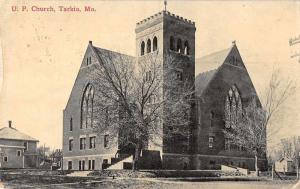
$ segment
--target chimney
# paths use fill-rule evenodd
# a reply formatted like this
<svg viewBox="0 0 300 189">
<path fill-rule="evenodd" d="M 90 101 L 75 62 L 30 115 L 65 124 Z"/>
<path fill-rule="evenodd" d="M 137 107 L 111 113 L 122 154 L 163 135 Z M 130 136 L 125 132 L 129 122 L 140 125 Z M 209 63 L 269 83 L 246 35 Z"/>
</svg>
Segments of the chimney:
<svg viewBox="0 0 300 189">
<path fill-rule="evenodd" d="M 10 119 L 8 122 L 9 128 L 12 128 L 12 121 Z"/>
</svg>

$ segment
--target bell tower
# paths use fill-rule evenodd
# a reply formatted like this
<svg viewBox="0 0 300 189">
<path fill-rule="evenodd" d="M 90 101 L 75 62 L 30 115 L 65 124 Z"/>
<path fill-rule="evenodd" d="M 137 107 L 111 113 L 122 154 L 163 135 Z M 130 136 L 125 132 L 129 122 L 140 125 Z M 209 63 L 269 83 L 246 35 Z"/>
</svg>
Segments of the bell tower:
<svg viewBox="0 0 300 189">
<path fill-rule="evenodd" d="M 196 29 L 195 27 L 195 23 L 182 17 L 178 16 L 167 11 L 162 11 L 145 19 L 137 23 L 135 31 L 136 33 L 136 57 L 141 58 L 150 54 L 157 51 L 160 54 L 172 54 L 176 53 L 187 57 L 194 62 L 195 58 L 195 33 Z"/>
<path fill-rule="evenodd" d="M 165 70 L 165 66 L 170 57 L 177 62 L 180 62 L 176 69 L 176 75 L 178 75 L 178 79 L 190 82 L 194 86 L 195 76 L 195 30 L 196 32 L 195 22 L 176 15 L 164 10 L 145 19 L 137 23 L 135 31 L 136 35 L 136 50 L 137 64 L 149 58 L 154 57 L 163 65 L 163 69 Z M 153 149 L 161 151 L 161 153 L 170 153 L 175 152 L 176 146 L 167 144 L 164 143 L 162 138 L 163 148 L 158 149 L 151 147 L 151 143 L 148 145 L 149 149 Z M 164 70 L 162 74 L 167 74 Z M 163 128 L 168 127 L 163 124 Z M 163 95 L 163 89 L 162 90 Z"/>
</svg>

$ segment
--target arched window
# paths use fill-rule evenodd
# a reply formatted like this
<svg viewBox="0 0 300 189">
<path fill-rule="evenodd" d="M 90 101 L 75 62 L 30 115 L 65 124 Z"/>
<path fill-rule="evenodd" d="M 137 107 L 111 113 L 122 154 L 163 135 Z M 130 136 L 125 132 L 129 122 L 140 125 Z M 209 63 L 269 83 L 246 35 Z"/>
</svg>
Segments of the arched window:
<svg viewBox="0 0 300 189">
<path fill-rule="evenodd" d="M 174 44 L 175 42 L 173 37 L 171 35 L 170 40 L 170 50 L 175 50 Z"/>
<path fill-rule="evenodd" d="M 227 128 L 231 128 L 235 127 L 238 123 L 242 116 L 242 103 L 240 95 L 238 90 L 234 84 L 229 90 L 225 101 L 225 127 Z"/>
<path fill-rule="evenodd" d="M 151 40 L 149 38 L 147 41 L 147 53 L 150 53 L 151 51 Z"/>
<path fill-rule="evenodd" d="M 145 43 L 146 42 L 142 41 L 141 46 L 141 56 L 143 56 L 145 51 Z"/>
<path fill-rule="evenodd" d="M 180 53 L 182 52 L 182 44 L 181 39 L 178 39 L 177 42 L 177 46 L 176 51 Z"/>
<path fill-rule="evenodd" d="M 157 39 L 156 35 L 153 39 L 153 51 L 156 51 L 157 49 Z"/>
<path fill-rule="evenodd" d="M 190 51 L 188 41 L 185 41 L 184 46 L 184 53 L 185 55 L 189 55 L 189 49 Z"/>
<path fill-rule="evenodd" d="M 85 89 L 82 97 L 81 108 L 81 124 L 80 128 L 83 128 L 92 127 L 93 121 L 93 107 L 94 91 L 94 87 L 90 84 L 88 84 Z"/>
</svg>

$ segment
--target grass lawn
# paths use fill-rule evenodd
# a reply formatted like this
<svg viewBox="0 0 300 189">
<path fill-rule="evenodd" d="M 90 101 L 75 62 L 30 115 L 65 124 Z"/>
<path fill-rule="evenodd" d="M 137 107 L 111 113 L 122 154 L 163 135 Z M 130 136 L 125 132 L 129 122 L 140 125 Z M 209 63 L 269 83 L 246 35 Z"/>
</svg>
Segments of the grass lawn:
<svg viewBox="0 0 300 189">
<path fill-rule="evenodd" d="M 165 179 L 137 179 L 127 178 L 125 179 L 107 179 L 100 181 L 94 181 L 81 183 L 79 182 L 75 183 L 53 184 L 52 185 L 39 183 L 22 183 L 22 181 L 11 181 L 2 183 L 9 188 L 60 188 L 64 189 L 73 188 L 101 188 L 110 189 L 114 188 L 123 189 L 137 189 L 141 188 L 146 189 L 158 188 L 169 189 L 210 189 L 208 188 L 217 189 L 253 189 L 257 188 L 262 189 L 291 189 L 296 183 L 296 181 L 240 181 L 236 182 L 232 181 L 226 181 L 204 182 L 192 182 L 176 181 L 172 181 Z"/>
</svg>

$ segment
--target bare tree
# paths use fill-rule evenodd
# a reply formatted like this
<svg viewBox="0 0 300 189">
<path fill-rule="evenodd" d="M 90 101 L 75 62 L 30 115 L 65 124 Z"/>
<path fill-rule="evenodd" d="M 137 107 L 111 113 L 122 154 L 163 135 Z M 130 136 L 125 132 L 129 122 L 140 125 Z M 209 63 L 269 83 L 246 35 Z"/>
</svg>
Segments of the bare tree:
<svg viewBox="0 0 300 189">
<path fill-rule="evenodd" d="M 135 62 L 131 57 L 106 51 L 97 57 L 102 61 L 90 75 L 91 80 L 95 88 L 95 92 L 93 118 L 93 125 L 97 133 L 109 133 L 110 139 L 116 141 L 123 146 L 132 146 L 134 149 L 134 154 L 133 169 L 137 169 L 137 163 L 139 159 L 141 150 L 147 147 L 149 140 L 157 145 L 162 145 L 162 137 L 168 137 L 175 133 L 182 135 L 188 138 L 189 132 L 184 127 L 190 124 L 190 120 L 191 103 L 193 96 L 194 88 L 194 84 L 183 78 L 182 74 L 178 73 L 177 71 L 183 63 L 172 57 L 165 57 L 165 61 L 162 62 L 162 57 L 158 54 L 154 52 L 151 56 L 145 56 L 139 62 Z M 162 125 L 167 125 L 173 128 L 165 132 Z"/>
<path fill-rule="evenodd" d="M 295 163 L 298 158 L 299 158 L 300 146 L 300 136 L 295 136 L 293 137 L 281 139 L 280 145 L 280 149 L 282 157 L 286 157 L 292 159 Z"/>
<path fill-rule="evenodd" d="M 284 113 L 283 109 L 282 108 L 286 101 L 293 95 L 294 95 L 297 90 L 296 83 L 296 81 L 289 78 L 285 79 L 281 78 L 279 69 L 274 68 L 272 72 L 271 78 L 269 83 L 267 87 L 266 86 L 265 94 L 262 99 L 263 101 L 263 109 L 265 110 L 266 114 L 266 123 L 264 124 L 268 125 L 267 130 L 267 138 L 268 142 L 281 128 L 280 125 L 273 124 L 276 120 L 275 118 Z"/>
<path fill-rule="evenodd" d="M 253 99 L 248 105 L 248 106 L 244 108 L 243 113 L 235 127 L 228 129 L 224 130 L 225 138 L 229 139 L 230 143 L 240 146 L 244 148 L 249 152 L 253 154 L 255 158 L 255 167 L 256 173 L 258 176 L 258 158 L 261 156 L 265 156 L 267 141 L 271 136 L 278 132 L 278 128 L 272 126 L 272 121 L 277 113 L 280 113 L 282 105 L 286 102 L 287 99 L 293 95 L 296 89 L 294 81 L 288 79 L 287 81 L 283 80 L 279 77 L 279 70 L 273 70 L 271 78 L 268 86 L 266 92 L 265 102 L 262 106 L 259 104 L 257 99 Z"/>
</svg>

